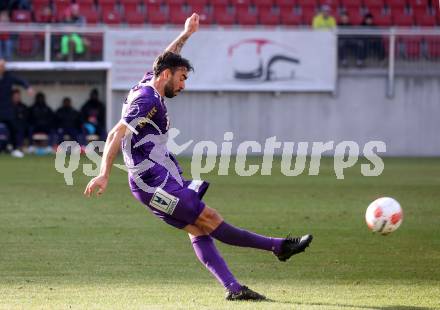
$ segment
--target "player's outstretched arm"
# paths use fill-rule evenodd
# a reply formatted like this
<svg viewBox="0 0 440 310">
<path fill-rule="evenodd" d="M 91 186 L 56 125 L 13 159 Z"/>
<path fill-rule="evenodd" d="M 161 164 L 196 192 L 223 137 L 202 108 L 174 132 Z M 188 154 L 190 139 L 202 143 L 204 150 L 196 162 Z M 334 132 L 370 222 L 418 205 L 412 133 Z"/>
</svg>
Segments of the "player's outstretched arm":
<svg viewBox="0 0 440 310">
<path fill-rule="evenodd" d="M 100 195 L 104 192 L 107 186 L 110 173 L 113 162 L 120 149 L 121 141 L 125 134 L 127 129 L 126 125 L 121 122 L 119 122 L 109 133 L 105 144 L 103 156 L 100 169 L 100 174 L 89 182 L 84 192 L 84 196 L 90 197 L 97 188 L 98 190 L 97 194 Z"/>
<path fill-rule="evenodd" d="M 180 54 L 182 48 L 188 39 L 192 34 L 198 30 L 199 26 L 199 15 L 195 13 L 194 13 L 189 17 L 187 18 L 185 22 L 184 29 L 176 39 L 167 47 L 165 51 L 174 52 L 172 53 Z"/>
</svg>

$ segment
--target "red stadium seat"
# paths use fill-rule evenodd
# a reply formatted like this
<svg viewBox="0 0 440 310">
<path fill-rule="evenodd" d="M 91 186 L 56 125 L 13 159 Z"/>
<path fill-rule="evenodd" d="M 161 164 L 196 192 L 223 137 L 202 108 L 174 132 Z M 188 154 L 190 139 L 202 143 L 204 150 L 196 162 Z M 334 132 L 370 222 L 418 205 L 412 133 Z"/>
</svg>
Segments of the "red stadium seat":
<svg viewBox="0 0 440 310">
<path fill-rule="evenodd" d="M 405 14 L 405 12 L 400 10 L 393 10 L 392 12 L 393 24 L 397 26 L 405 27 L 409 27 L 413 26 L 414 22 L 413 20 L 413 16 Z"/>
<path fill-rule="evenodd" d="M 388 6 L 391 10 L 398 9 L 404 9 L 407 5 L 406 0 L 387 0 L 387 4 Z"/>
<path fill-rule="evenodd" d="M 212 6 L 226 6 L 230 5 L 230 0 L 211 0 L 210 2 Z"/>
<path fill-rule="evenodd" d="M 256 13 L 252 12 L 250 7 L 240 7 L 237 11 L 237 23 L 241 25 L 245 25 L 249 26 L 252 25 L 256 25 L 258 22 L 258 17 Z"/>
<path fill-rule="evenodd" d="M 168 23 L 169 16 L 168 15 L 167 11 L 165 11 L 159 8 L 154 7 L 150 7 L 147 11 L 147 22 L 154 25 L 162 25 Z"/>
<path fill-rule="evenodd" d="M 66 11 L 70 6 L 72 3 L 72 1 L 68 0 L 53 0 L 54 9 L 55 9 L 57 15 L 58 15 L 62 12 Z"/>
<path fill-rule="evenodd" d="M 405 57 L 411 59 L 419 58 L 421 53 L 421 51 L 422 37 L 418 36 L 406 36 L 402 37 L 398 37 L 397 40 L 398 44 L 402 46 Z"/>
<path fill-rule="evenodd" d="M 364 0 L 364 4 L 369 10 L 372 9 L 376 8 L 377 9 L 381 8 L 380 9 L 384 7 L 384 1 L 382 0 Z"/>
<path fill-rule="evenodd" d="M 147 10 L 150 9 L 155 9 L 153 10 L 159 9 L 162 3 L 162 0 L 144 0 L 144 5 Z"/>
<path fill-rule="evenodd" d="M 321 2 L 319 4 L 318 8 L 323 7 L 321 6 L 326 5 L 330 7 L 334 15 L 336 15 L 336 14 L 338 10 L 340 5 L 338 0 L 321 0 Z"/>
<path fill-rule="evenodd" d="M 297 0 L 297 4 L 300 8 L 305 9 L 315 9 L 318 5 L 317 1 L 315 0 Z"/>
<path fill-rule="evenodd" d="M 50 6 L 50 1 L 48 0 L 33 0 L 32 3 L 32 10 L 34 13 L 41 10 L 42 9 L 48 6 Z"/>
<path fill-rule="evenodd" d="M 150 10 L 154 11 L 155 12 L 161 10 L 161 2 L 160 2 L 156 0 L 146 0 L 144 3 L 145 10 L 148 12 Z"/>
<path fill-rule="evenodd" d="M 440 37 L 436 36 L 429 36 L 424 38 L 427 45 L 427 54 L 428 58 L 435 59 L 436 57 L 436 59 L 440 58 Z"/>
<path fill-rule="evenodd" d="M 259 23 L 263 25 L 275 26 L 280 24 L 280 16 L 278 12 L 270 9 L 266 9 L 268 10 L 259 10 Z"/>
<path fill-rule="evenodd" d="M 103 13 L 102 17 L 103 23 L 110 25 L 117 25 L 121 24 L 122 20 L 120 13 L 118 11 L 114 10 L 110 11 L 111 10 L 104 12 Z"/>
<path fill-rule="evenodd" d="M 415 19 L 416 25 L 426 27 L 432 27 L 436 25 L 436 17 L 426 12 L 424 14 L 421 12 L 417 12 L 414 17 L 415 17 Z"/>
<path fill-rule="evenodd" d="M 207 0 L 187 0 L 186 3 L 191 7 L 204 7 L 208 5 L 209 1 Z"/>
<path fill-rule="evenodd" d="M 79 4 L 81 6 L 94 6 L 95 1 L 93 0 L 76 0 L 75 3 Z"/>
<path fill-rule="evenodd" d="M 237 9 L 241 8 L 245 8 L 249 7 L 250 4 L 251 6 L 251 0 L 231 0 L 231 4 Z"/>
<path fill-rule="evenodd" d="M 280 9 L 280 13 L 284 12 L 282 11 L 285 10 L 289 10 L 295 7 L 296 5 L 296 0 L 274 0 L 275 5 L 277 5 Z"/>
<path fill-rule="evenodd" d="M 196 11 L 199 14 L 200 18 L 199 20 L 200 24 L 205 25 L 210 25 L 214 23 L 214 18 L 212 13 L 210 12 L 206 12 L 200 13 Z"/>
<path fill-rule="evenodd" d="M 11 21 L 17 23 L 27 23 L 31 22 L 31 12 L 27 10 L 15 10 L 12 12 L 12 16 Z"/>
<path fill-rule="evenodd" d="M 215 7 L 214 8 L 214 19 L 217 24 L 222 25 L 234 25 L 236 22 L 236 16 L 234 13 L 234 11 L 230 11 L 227 7 L 223 6 L 217 6 Z"/>
<path fill-rule="evenodd" d="M 207 0 L 189 0 L 188 2 L 187 0 L 188 10 L 187 8 L 188 15 L 195 13 L 199 14 L 200 18 L 200 22 L 205 25 L 214 23 L 213 22 L 213 17 L 212 10 L 209 9 Z"/>
<path fill-rule="evenodd" d="M 115 10 L 116 0 L 98 0 L 99 8 L 100 6 L 103 16 L 112 12 Z"/>
<path fill-rule="evenodd" d="M 347 7 L 349 8 L 345 8 L 345 12 L 350 16 L 355 15 L 361 15 L 361 11 L 360 7 Z"/>
<path fill-rule="evenodd" d="M 98 59 L 98 60 L 102 59 L 103 45 L 103 38 L 102 34 L 85 34 L 84 37 L 89 43 L 88 48 L 90 55 L 93 59 Z"/>
<path fill-rule="evenodd" d="M 40 23 L 49 23 L 56 22 L 55 16 L 53 15 L 51 9 L 50 11 L 50 7 L 47 11 L 46 7 L 45 7 L 35 10 L 34 11 L 34 18 L 35 22 Z"/>
<path fill-rule="evenodd" d="M 359 11 L 348 11 L 347 14 L 349 18 L 351 25 L 356 26 L 358 26 L 362 24 L 364 18 L 363 15 L 361 15 Z"/>
<path fill-rule="evenodd" d="M 374 19 L 373 20 L 375 25 L 381 27 L 390 27 L 392 24 L 392 19 L 390 15 L 376 14 L 378 15 L 374 15 Z"/>
<path fill-rule="evenodd" d="M 89 7 L 82 6 L 80 9 L 80 14 L 83 15 L 86 20 L 86 23 L 91 24 L 97 24 L 100 20 L 100 15 L 99 13 L 94 6 L 87 6 Z"/>
<path fill-rule="evenodd" d="M 371 9 L 367 9 L 367 12 L 371 14 L 373 17 L 373 19 L 375 19 L 377 15 L 378 16 L 382 15 L 384 11 L 383 8 L 369 8 Z"/>
<path fill-rule="evenodd" d="M 188 12 L 189 15 L 193 13 L 204 14 L 208 14 L 209 10 L 208 10 L 207 6 L 198 4 L 195 4 L 191 6 L 188 6 Z"/>
<path fill-rule="evenodd" d="M 18 39 L 16 44 L 17 54 L 22 57 L 31 57 L 37 55 L 39 51 L 42 44 L 42 39 L 43 39 L 41 34 L 29 33 L 23 33 L 18 35 Z"/>
<path fill-rule="evenodd" d="M 302 11 L 302 23 L 305 25 L 312 25 L 312 23 L 313 19 L 316 14 L 316 12 L 314 8 L 303 8 Z"/>
<path fill-rule="evenodd" d="M 125 21 L 126 21 L 128 25 L 141 25 L 145 23 L 145 14 L 136 10 L 133 10 L 129 12 L 126 11 L 125 17 Z"/>
<path fill-rule="evenodd" d="M 182 6 L 185 4 L 185 0 L 166 0 L 163 2 L 169 6 L 177 7 Z"/>
<path fill-rule="evenodd" d="M 169 8 L 170 23 L 172 24 L 181 25 L 185 23 L 186 19 L 188 17 L 188 13 L 184 10 L 183 4 L 182 6 L 175 5 L 171 6 L 171 4 Z"/>
<path fill-rule="evenodd" d="M 50 5 L 50 0 L 32 0 L 31 2 L 33 7 L 35 5 L 40 6 L 45 6 Z"/>
<path fill-rule="evenodd" d="M 440 2 L 438 1 L 432 1 L 431 4 L 434 11 L 438 13 L 436 14 L 440 14 Z"/>
<path fill-rule="evenodd" d="M 409 6 L 414 10 L 427 10 L 428 6 L 428 1 L 426 0 L 409 0 Z M 433 3 L 435 2 L 437 3 L 439 2 L 434 0 Z"/>
<path fill-rule="evenodd" d="M 359 0 L 341 0 L 341 6 L 347 9 L 351 8 L 358 9 L 361 7 L 361 1 Z"/>
<path fill-rule="evenodd" d="M 273 0 L 253 0 L 254 5 L 258 8 L 264 8 L 269 9 L 275 4 Z"/>
<path fill-rule="evenodd" d="M 139 11 L 139 0 L 120 0 L 120 3 L 121 7 L 125 13 L 126 17 L 128 13 L 137 12 Z"/>
<path fill-rule="evenodd" d="M 302 16 L 300 15 L 295 14 L 294 10 L 292 9 L 290 10 L 284 10 L 280 12 L 280 14 L 281 24 L 284 25 L 294 26 L 301 25 L 302 23 Z"/>
</svg>

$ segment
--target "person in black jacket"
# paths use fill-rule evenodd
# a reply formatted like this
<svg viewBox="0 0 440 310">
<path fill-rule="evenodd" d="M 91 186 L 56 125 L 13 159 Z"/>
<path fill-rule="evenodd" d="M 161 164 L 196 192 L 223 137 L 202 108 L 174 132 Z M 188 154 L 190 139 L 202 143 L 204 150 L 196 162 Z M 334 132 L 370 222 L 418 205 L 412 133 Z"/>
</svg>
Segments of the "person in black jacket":
<svg viewBox="0 0 440 310">
<path fill-rule="evenodd" d="M 38 92 L 35 97 L 34 103 L 30 109 L 30 125 L 31 129 L 30 131 L 31 137 L 37 133 L 44 133 L 48 135 L 48 139 L 49 146 L 53 144 L 53 140 L 54 118 L 54 114 L 51 108 L 47 105 L 46 101 L 45 96 L 42 92 Z"/>
<path fill-rule="evenodd" d="M 20 90 L 18 89 L 13 89 L 12 94 L 12 99 L 14 114 L 15 138 L 15 144 L 18 150 L 23 147 L 25 137 L 27 136 L 28 132 L 29 112 L 29 108 L 22 102 Z"/>
<path fill-rule="evenodd" d="M 80 134 L 81 122 L 81 118 L 80 114 L 77 110 L 72 107 L 72 102 L 70 97 L 65 97 L 62 102 L 62 106 L 57 110 L 55 114 L 56 120 L 58 144 L 64 141 L 64 136 L 69 135 L 70 139 L 76 141 L 82 145 L 84 145 L 82 138 Z"/>
<path fill-rule="evenodd" d="M 85 102 L 81 109 L 81 113 L 83 121 L 84 131 L 86 135 L 91 134 L 96 134 L 102 139 L 106 139 L 105 122 L 105 105 L 99 100 L 98 89 L 93 89 L 90 94 L 89 100 Z"/>
<path fill-rule="evenodd" d="M 363 49 L 368 56 L 372 56 L 376 58 L 381 61 L 385 59 L 385 50 L 383 44 L 382 38 L 377 35 L 375 36 L 362 36 Z M 373 28 L 377 27 L 374 21 L 374 17 L 371 13 L 367 13 L 364 17 L 362 24 L 363 27 Z"/>
<path fill-rule="evenodd" d="M 348 66 L 348 58 L 353 55 L 356 59 L 356 65 L 359 67 L 364 65 L 366 54 L 365 54 L 363 41 L 357 36 L 345 35 L 340 35 L 338 39 L 338 55 L 341 66 Z M 348 12 L 343 11 L 340 16 L 338 27 L 351 27 L 353 26 L 347 13 Z"/>
<path fill-rule="evenodd" d="M 33 96 L 33 90 L 26 81 L 13 75 L 6 71 L 6 63 L 4 59 L 0 59 L 0 122 L 6 125 L 8 129 L 9 133 L 9 143 L 12 144 L 13 148 L 11 155 L 15 157 L 24 157 L 23 153 L 17 149 L 16 140 L 16 132 L 14 124 L 14 110 L 12 102 L 12 93 L 13 85 L 19 85 L 27 89 L 29 95 Z"/>
</svg>

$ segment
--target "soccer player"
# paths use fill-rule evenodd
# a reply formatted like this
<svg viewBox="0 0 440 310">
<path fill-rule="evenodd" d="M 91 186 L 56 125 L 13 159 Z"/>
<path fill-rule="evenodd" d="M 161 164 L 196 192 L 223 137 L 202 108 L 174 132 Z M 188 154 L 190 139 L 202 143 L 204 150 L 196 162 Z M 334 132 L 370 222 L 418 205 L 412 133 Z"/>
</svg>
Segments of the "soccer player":
<svg viewBox="0 0 440 310">
<path fill-rule="evenodd" d="M 91 180 L 83 193 L 89 198 L 97 188 L 97 195 L 101 195 L 106 189 L 113 161 L 122 144 L 124 160 L 129 172 L 129 183 L 133 196 L 147 207 L 158 217 L 170 225 L 187 232 L 197 257 L 225 288 L 227 300 L 265 300 L 264 296 L 239 283 L 233 275 L 215 246 L 213 238 L 230 245 L 255 248 L 272 252 L 281 261 L 286 261 L 293 255 L 304 251 L 312 240 L 311 234 L 300 237 L 274 238 L 260 235 L 235 227 L 225 221 L 216 210 L 207 206 L 202 200 L 209 183 L 199 180 L 187 181 L 181 177 L 182 172 L 174 156 L 167 151 L 166 146 L 169 121 L 164 97 L 172 98 L 185 88 L 185 82 L 192 67 L 188 60 L 179 55 L 183 46 L 190 36 L 199 29 L 199 16 L 195 13 L 186 20 L 183 31 L 154 62 L 152 73 L 147 73 L 141 81 L 131 89 L 123 106 L 121 119 L 109 133 L 105 146 L 99 175 Z"/>
</svg>

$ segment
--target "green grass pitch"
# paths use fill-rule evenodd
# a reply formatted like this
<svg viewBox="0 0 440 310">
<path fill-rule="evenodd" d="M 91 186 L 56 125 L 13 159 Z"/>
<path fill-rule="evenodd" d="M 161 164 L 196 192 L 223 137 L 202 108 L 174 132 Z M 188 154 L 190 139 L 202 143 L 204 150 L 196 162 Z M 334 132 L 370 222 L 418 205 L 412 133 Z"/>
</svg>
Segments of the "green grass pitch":
<svg viewBox="0 0 440 310">
<path fill-rule="evenodd" d="M 308 309 L 379 309 L 440 309 L 440 159 L 385 159 L 385 170 L 380 177 L 362 177 L 359 163 L 345 171 L 345 180 L 337 180 L 333 171 L 333 159 L 323 159 L 319 176 L 286 177 L 281 174 L 279 161 L 273 165 L 273 176 L 238 177 L 230 168 L 231 176 L 217 176 L 215 171 L 203 177 L 212 184 L 205 198 L 207 204 L 217 209 L 229 223 L 267 235 L 283 236 L 290 231 L 294 234 L 312 233 L 315 238 L 309 250 L 285 263 L 278 262 L 274 256 L 266 252 L 217 244 L 232 271 L 241 282 L 271 298 L 271 302 L 254 303 L 244 302 L 233 303 L 224 301 L 224 290 L 196 259 L 187 236 L 183 233 L 164 224 L 149 213 L 130 195 L 125 172 L 114 168 L 106 195 L 88 200 L 81 195 L 89 178 L 82 174 L 82 166 L 74 173 L 74 186 L 65 185 L 63 176 L 55 171 L 53 157 L 29 157 L 19 160 L 1 154 L 0 159 L 0 309 Z M 374 199 L 384 195 L 395 197 L 404 209 L 404 222 L 397 232 L 385 237 L 370 233 L 364 221 L 365 208 Z M 189 161 L 184 159 L 182 165 L 188 176 Z M 261 162 L 261 158 L 253 158 L 254 162 Z"/>
</svg>

